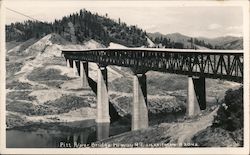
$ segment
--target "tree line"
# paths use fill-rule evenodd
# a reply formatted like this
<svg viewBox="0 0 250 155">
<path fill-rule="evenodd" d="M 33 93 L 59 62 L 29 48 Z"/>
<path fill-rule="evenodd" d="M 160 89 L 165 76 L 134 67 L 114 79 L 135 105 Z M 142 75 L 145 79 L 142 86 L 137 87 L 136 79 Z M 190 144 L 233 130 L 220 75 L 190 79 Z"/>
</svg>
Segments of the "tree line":
<svg viewBox="0 0 250 155">
<path fill-rule="evenodd" d="M 200 40 L 196 38 L 190 38 L 185 41 L 184 39 L 183 42 L 176 42 L 172 40 L 171 39 L 166 37 L 160 36 L 161 37 L 149 38 L 156 44 L 156 48 L 170 48 L 187 49 L 198 49 L 197 45 L 200 46 L 205 47 L 209 49 L 224 49 L 224 47 L 217 45 L 213 45 L 209 43 L 207 43 L 203 40 Z M 186 42 L 186 44 L 183 43 Z"/>
<path fill-rule="evenodd" d="M 157 37 L 154 39 L 151 38 L 156 45 L 157 48 L 163 48 L 161 47 L 168 48 L 172 48 L 183 49 L 185 48 L 183 43 L 179 42 L 175 42 L 170 40 L 170 38 L 162 37 Z"/>
<path fill-rule="evenodd" d="M 191 43 L 191 48 L 195 49 L 196 48 L 195 45 L 197 45 L 205 47 L 209 49 L 224 49 L 222 46 L 216 45 L 213 46 L 212 44 L 208 43 L 207 44 L 204 40 L 200 40 L 196 38 L 191 38 L 187 41 Z"/>
<path fill-rule="evenodd" d="M 130 26 L 123 22 L 122 22 L 120 18 L 117 21 L 109 18 L 108 14 L 101 16 L 96 13 L 94 14 L 82 8 L 79 12 L 71 14 L 67 16 L 62 17 L 62 19 L 51 22 L 47 22 L 33 21 L 29 20 L 24 22 L 18 22 L 9 24 L 11 25 L 6 25 L 6 41 L 10 41 L 14 40 L 19 41 L 23 41 L 27 40 L 31 38 L 40 38 L 50 33 L 57 33 L 66 39 L 70 41 L 71 37 L 74 36 L 77 38 L 77 43 L 81 43 L 87 40 L 92 39 L 96 40 L 105 45 L 107 45 L 111 42 L 119 43 L 126 46 L 131 47 L 147 46 L 146 32 L 134 25 Z"/>
</svg>

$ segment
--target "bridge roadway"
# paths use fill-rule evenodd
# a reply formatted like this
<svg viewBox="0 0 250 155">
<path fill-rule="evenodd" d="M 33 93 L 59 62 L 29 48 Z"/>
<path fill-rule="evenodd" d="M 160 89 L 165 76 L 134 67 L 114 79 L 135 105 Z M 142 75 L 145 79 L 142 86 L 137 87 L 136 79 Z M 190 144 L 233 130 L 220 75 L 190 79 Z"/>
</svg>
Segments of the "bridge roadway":
<svg viewBox="0 0 250 155">
<path fill-rule="evenodd" d="M 68 67 L 73 67 L 75 74 L 80 75 L 82 80 L 82 87 L 88 87 L 88 62 L 95 62 L 99 67 L 97 70 L 98 75 L 97 86 L 97 115 L 96 122 L 101 123 L 105 123 L 110 122 L 109 109 L 107 67 L 109 65 L 128 67 L 134 72 L 133 85 L 133 90 L 132 119 L 132 130 L 142 129 L 148 127 L 147 93 L 146 72 L 150 70 L 184 75 L 188 75 L 188 91 L 186 111 L 188 116 L 197 115 L 200 111 L 206 108 L 205 78 L 221 79 L 236 82 L 243 83 L 243 51 L 233 50 L 201 50 L 179 49 L 164 49 L 142 48 L 106 49 L 72 50 L 61 50 L 66 60 Z"/>
</svg>

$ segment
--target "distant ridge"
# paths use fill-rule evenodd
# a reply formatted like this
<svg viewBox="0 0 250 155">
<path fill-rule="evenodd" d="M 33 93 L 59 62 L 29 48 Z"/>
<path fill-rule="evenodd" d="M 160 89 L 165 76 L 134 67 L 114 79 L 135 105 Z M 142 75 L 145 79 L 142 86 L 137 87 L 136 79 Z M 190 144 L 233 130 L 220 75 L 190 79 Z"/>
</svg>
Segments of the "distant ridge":
<svg viewBox="0 0 250 155">
<path fill-rule="evenodd" d="M 156 33 L 147 33 L 148 36 L 152 41 L 157 42 L 157 39 L 162 38 L 162 39 L 166 38 L 167 40 L 171 42 L 175 42 L 182 43 L 185 48 L 192 48 L 191 41 L 191 37 L 192 39 L 194 48 L 202 49 L 206 48 L 211 49 L 239 49 L 237 50 L 243 49 L 243 37 L 227 36 L 213 38 L 199 37 L 192 37 L 179 33 L 162 34 L 158 32 L 154 32 Z"/>
</svg>

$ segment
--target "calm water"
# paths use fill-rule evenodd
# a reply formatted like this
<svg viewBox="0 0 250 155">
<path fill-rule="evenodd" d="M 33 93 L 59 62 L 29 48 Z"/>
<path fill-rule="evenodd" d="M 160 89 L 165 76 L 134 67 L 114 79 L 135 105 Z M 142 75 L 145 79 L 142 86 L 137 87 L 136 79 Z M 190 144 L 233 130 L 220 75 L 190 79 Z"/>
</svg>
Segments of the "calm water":
<svg viewBox="0 0 250 155">
<path fill-rule="evenodd" d="M 64 124 L 57 123 L 35 124 L 18 128 L 7 130 L 6 135 L 6 142 L 7 148 L 61 148 L 84 147 L 89 147 L 91 143 L 100 140 L 129 131 L 130 131 L 130 124 L 131 120 L 127 121 L 126 123 L 119 121 L 111 125 L 108 123 L 96 124 L 94 120 L 86 120 L 84 121 L 74 122 L 66 125 Z M 151 116 L 150 121 L 150 125 L 159 124 L 163 122 L 167 122 L 169 123 L 177 120 L 184 117 L 184 113 L 177 113 L 173 114 L 168 114 Z"/>
<path fill-rule="evenodd" d="M 82 122 L 78 122 L 74 125 L 80 126 L 80 128 L 75 129 L 67 127 L 64 127 L 60 124 L 52 124 L 44 126 L 39 125 L 35 125 L 27 126 L 16 129 L 7 130 L 6 135 L 6 142 L 7 148 L 61 148 L 84 147 L 84 144 L 89 144 L 98 140 L 104 139 L 109 137 L 110 127 L 109 123 L 101 124 L 97 124 L 93 121 L 84 121 Z"/>
</svg>

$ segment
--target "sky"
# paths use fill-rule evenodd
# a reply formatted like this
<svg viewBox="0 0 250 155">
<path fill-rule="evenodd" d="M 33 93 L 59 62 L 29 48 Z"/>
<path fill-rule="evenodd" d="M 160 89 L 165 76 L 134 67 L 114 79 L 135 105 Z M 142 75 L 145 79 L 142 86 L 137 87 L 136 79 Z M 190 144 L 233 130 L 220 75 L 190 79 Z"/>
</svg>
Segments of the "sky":
<svg viewBox="0 0 250 155">
<path fill-rule="evenodd" d="M 211 5 L 207 6 L 201 5 L 196 6 L 182 5 L 178 4 L 174 5 L 167 3 L 161 1 L 157 3 L 150 3 L 146 1 L 142 2 L 119 2 L 109 1 L 104 3 L 103 1 L 84 1 L 54 0 L 49 1 L 45 0 L 43 1 L 35 0 L 31 1 L 15 0 L 10 0 L 6 2 L 6 7 L 12 9 L 39 20 L 52 22 L 55 19 L 59 19 L 63 16 L 76 12 L 83 8 L 92 12 L 102 15 L 108 14 L 108 17 L 116 20 L 120 19 L 129 25 L 136 25 L 140 28 L 149 32 L 159 32 L 163 34 L 166 34 L 178 32 L 182 34 L 194 37 L 198 37 L 201 36 L 211 38 L 230 35 L 235 36 L 242 36 L 243 32 L 243 9 L 239 6 L 226 6 L 216 5 L 218 6 Z M 28 20 L 28 18 L 17 14 L 6 9 L 6 24 L 10 24 L 12 22 Z"/>
</svg>

